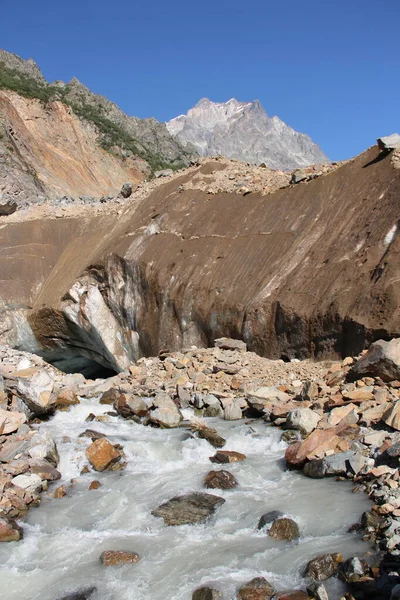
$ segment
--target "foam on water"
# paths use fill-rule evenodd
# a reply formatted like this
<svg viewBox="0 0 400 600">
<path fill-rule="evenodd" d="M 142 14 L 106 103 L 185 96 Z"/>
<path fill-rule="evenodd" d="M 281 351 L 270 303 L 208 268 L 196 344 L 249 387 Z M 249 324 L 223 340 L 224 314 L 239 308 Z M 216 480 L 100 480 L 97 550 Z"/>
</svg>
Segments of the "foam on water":
<svg viewBox="0 0 400 600">
<path fill-rule="evenodd" d="M 206 440 L 194 439 L 187 430 L 159 430 L 112 417 L 106 422 L 86 423 L 85 419 L 90 412 L 100 415 L 111 409 L 93 400 L 84 400 L 68 412 L 58 412 L 53 419 L 44 425 L 57 441 L 63 478 L 57 484 L 74 482 L 63 499 L 43 498 L 40 509 L 32 509 L 24 526 L 25 537 L 22 542 L 0 545 L 0 589 L 7 600 L 54 600 L 80 588 L 95 585 L 99 589 L 93 600 L 190 600 L 193 590 L 202 585 L 213 583 L 223 591 L 225 600 L 234 599 L 239 586 L 256 576 L 264 576 L 279 589 L 305 587 L 301 574 L 308 560 L 320 554 L 339 551 L 346 557 L 354 555 L 362 556 L 369 548 L 357 535 L 347 533 L 348 528 L 369 505 L 366 497 L 351 493 L 351 485 L 330 480 L 310 480 L 298 473 L 285 470 L 283 458 L 285 444 L 279 441 L 281 433 L 262 422 L 225 422 L 215 419 L 207 419 L 227 441 L 225 448 L 247 454 L 246 461 L 222 466 L 234 474 L 240 485 L 235 490 L 210 490 L 227 500 L 207 523 L 166 528 L 162 520 L 151 515 L 151 511 L 163 501 L 185 492 L 204 490 L 202 480 L 209 470 L 221 468 L 208 461 L 215 451 Z M 77 437 L 88 427 L 107 435 L 111 442 L 123 444 L 127 462 L 126 468 L 120 472 L 91 473 L 81 476 L 82 467 L 86 464 L 85 451 L 91 439 Z M 301 530 L 301 540 L 289 543 L 273 540 L 256 528 L 260 515 L 277 508 L 296 520 Z M 143 557 L 138 564 L 105 569 L 99 562 L 101 552 L 108 549 L 132 550 Z M 340 596 L 340 583 L 334 580 L 328 584 L 333 599 Z M 97 478 L 103 486 L 97 490 L 88 491 L 89 482 Z"/>
</svg>

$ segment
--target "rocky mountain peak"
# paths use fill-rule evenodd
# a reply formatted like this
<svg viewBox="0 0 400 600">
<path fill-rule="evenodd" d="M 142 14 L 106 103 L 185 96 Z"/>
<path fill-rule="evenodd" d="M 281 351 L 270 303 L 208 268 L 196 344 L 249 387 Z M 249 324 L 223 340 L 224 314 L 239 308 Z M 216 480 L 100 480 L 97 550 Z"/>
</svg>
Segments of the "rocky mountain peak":
<svg viewBox="0 0 400 600">
<path fill-rule="evenodd" d="M 43 84 L 47 83 L 41 71 L 35 61 L 31 57 L 27 60 L 23 59 L 17 55 L 6 51 L 0 48 L 0 62 L 6 67 L 14 70 Z"/>
<path fill-rule="evenodd" d="M 297 132 L 276 116 L 269 118 L 259 100 L 248 102 L 241 102 L 234 98 L 224 102 L 215 102 L 203 97 L 186 115 L 181 115 L 171 120 L 166 124 L 169 132 L 184 145 L 191 144 L 202 156 L 222 155 L 255 164 L 265 162 L 270 168 L 289 170 L 315 163 L 330 162 L 323 152 L 307 135 Z"/>
</svg>

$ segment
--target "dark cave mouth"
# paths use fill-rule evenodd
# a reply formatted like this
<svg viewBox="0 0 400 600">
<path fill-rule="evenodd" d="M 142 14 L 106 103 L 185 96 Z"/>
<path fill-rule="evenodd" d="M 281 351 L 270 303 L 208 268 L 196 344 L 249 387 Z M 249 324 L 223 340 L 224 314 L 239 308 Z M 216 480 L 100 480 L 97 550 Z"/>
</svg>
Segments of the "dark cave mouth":
<svg viewBox="0 0 400 600">
<path fill-rule="evenodd" d="M 87 379 L 107 379 L 118 374 L 118 372 L 110 367 L 81 355 L 74 355 L 56 356 L 45 353 L 41 356 L 47 362 L 66 374 L 75 374 L 80 373 Z"/>
</svg>

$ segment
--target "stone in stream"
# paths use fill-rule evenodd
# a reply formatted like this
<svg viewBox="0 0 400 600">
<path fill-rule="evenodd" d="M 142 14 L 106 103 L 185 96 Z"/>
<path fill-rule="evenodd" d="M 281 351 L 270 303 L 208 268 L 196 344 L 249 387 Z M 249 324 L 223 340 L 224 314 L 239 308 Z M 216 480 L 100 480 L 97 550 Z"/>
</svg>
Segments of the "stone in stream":
<svg viewBox="0 0 400 600">
<path fill-rule="evenodd" d="M 23 536 L 22 528 L 17 525 L 13 520 L 5 517 L 0 517 L 0 542 L 8 542 L 19 541 Z"/>
<path fill-rule="evenodd" d="M 214 463 L 219 463 L 221 464 L 226 463 L 230 463 L 242 461 L 246 459 L 246 455 L 240 453 L 235 451 L 220 450 L 216 452 L 215 456 L 210 457 L 210 461 Z"/>
<path fill-rule="evenodd" d="M 59 456 L 56 445 L 53 439 L 47 431 L 43 430 L 35 433 L 30 442 L 30 446 L 28 450 L 28 453 L 32 459 L 46 460 L 56 467 L 59 461 Z"/>
<path fill-rule="evenodd" d="M 225 470 L 213 471 L 215 470 L 209 472 L 206 476 L 204 480 L 204 485 L 206 488 L 217 489 L 231 489 L 237 486 L 238 482 L 233 474 Z"/>
<path fill-rule="evenodd" d="M 195 492 L 180 496 L 175 497 L 162 504 L 157 508 L 153 510 L 151 514 L 157 517 L 163 517 L 165 525 L 174 526 L 186 524 L 191 524 L 203 522 L 214 513 L 217 508 L 225 502 L 225 499 L 217 496 L 205 493 Z"/>
<path fill-rule="evenodd" d="M 90 599 L 97 590 L 98 589 L 94 586 L 89 586 L 91 587 L 83 588 L 81 589 L 58 598 L 56 599 L 59 600 L 90 600 Z"/>
<path fill-rule="evenodd" d="M 67 492 L 66 486 L 64 485 L 60 485 L 62 486 L 57 487 L 55 491 L 53 492 L 52 497 L 56 499 L 60 499 L 66 496 Z"/>
<path fill-rule="evenodd" d="M 99 403 L 103 405 L 112 405 L 116 402 L 117 402 L 121 394 L 120 390 L 117 388 L 113 387 L 103 392 L 103 393 L 100 398 Z"/>
<path fill-rule="evenodd" d="M 54 381 L 52 377 L 46 370 L 33 367 L 16 371 L 8 375 L 6 387 L 22 400 L 35 416 L 40 416 L 54 411 L 56 401 L 56 397 L 53 393 Z"/>
<path fill-rule="evenodd" d="M 129 418 L 134 416 L 143 417 L 147 415 L 149 411 L 149 409 L 145 401 L 142 397 L 131 394 L 124 393 L 120 393 L 115 401 L 113 405 L 116 411 L 120 415 L 125 418 Z"/>
<path fill-rule="evenodd" d="M 317 600 L 329 600 L 329 597 L 327 591 L 325 587 L 322 583 L 314 581 L 308 584 L 306 590 L 307 588 L 307 593 L 313 598 Z"/>
<path fill-rule="evenodd" d="M 273 538 L 278 540 L 282 540 L 291 541 L 298 538 L 300 534 L 298 526 L 292 519 L 288 518 L 279 518 L 274 521 L 269 531 L 269 536 Z"/>
<path fill-rule="evenodd" d="M 89 490 L 93 490 L 97 489 L 101 487 L 101 483 L 97 480 L 93 480 L 90 484 L 88 488 Z"/>
<path fill-rule="evenodd" d="M 207 587 L 203 587 L 193 592 L 192 596 L 192 600 L 222 600 L 223 594 L 219 591 L 213 588 Z"/>
<path fill-rule="evenodd" d="M 316 581 L 323 581 L 331 577 L 337 573 L 341 562 L 343 562 L 343 556 L 339 553 L 333 553 L 319 556 L 308 562 L 305 571 L 305 575 Z"/>
<path fill-rule="evenodd" d="M 282 517 L 284 513 L 278 510 L 273 510 L 261 516 L 257 528 L 259 530 L 263 528 L 267 525 Z"/>
<path fill-rule="evenodd" d="M 58 394 L 56 401 L 56 408 L 60 409 L 64 409 L 69 407 L 81 403 L 76 393 L 73 388 L 67 387 L 61 390 Z"/>
<path fill-rule="evenodd" d="M 275 590 L 271 584 L 263 577 L 256 577 L 241 587 L 238 592 L 237 596 L 238 600 L 269 600 L 275 595 Z"/>
<path fill-rule="evenodd" d="M 231 404 L 227 404 L 224 409 L 224 419 L 229 421 L 238 420 L 242 419 L 242 411 L 240 407 L 236 402 L 232 402 Z"/>
<path fill-rule="evenodd" d="M 199 428 L 197 431 L 198 437 L 207 440 L 210 444 L 216 448 L 222 448 L 226 444 L 226 440 L 218 434 L 216 430 L 211 428 Z"/>
<path fill-rule="evenodd" d="M 103 551 L 100 557 L 100 560 L 103 566 L 117 566 L 125 564 L 134 564 L 140 561 L 140 558 L 138 554 L 126 551 Z"/>
<path fill-rule="evenodd" d="M 82 437 L 87 437 L 91 439 L 93 441 L 106 437 L 105 434 L 100 433 L 95 430 L 90 429 L 86 429 L 85 431 L 80 434 L 79 435 L 80 439 Z"/>
<path fill-rule="evenodd" d="M 340 567 L 338 575 L 340 579 L 346 583 L 352 583 L 357 582 L 371 575 L 371 570 L 367 562 L 363 559 L 356 557 L 350 558 L 340 565 Z"/>
<path fill-rule="evenodd" d="M 86 456 L 96 471 L 103 471 L 110 468 L 121 460 L 122 452 L 113 445 L 105 438 L 101 438 L 92 443 L 86 450 Z"/>
</svg>

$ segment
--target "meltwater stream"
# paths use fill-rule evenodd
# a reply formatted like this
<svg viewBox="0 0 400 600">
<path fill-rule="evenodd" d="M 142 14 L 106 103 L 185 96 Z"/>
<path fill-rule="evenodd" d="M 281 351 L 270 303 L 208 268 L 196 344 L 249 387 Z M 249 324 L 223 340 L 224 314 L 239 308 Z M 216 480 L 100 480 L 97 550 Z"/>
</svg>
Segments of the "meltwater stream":
<svg viewBox="0 0 400 600">
<path fill-rule="evenodd" d="M 239 487 L 232 490 L 204 490 L 202 480 L 211 469 L 220 468 L 208 460 L 216 451 L 207 441 L 190 437 L 186 429 L 164 430 L 147 427 L 110 416 L 108 422 L 84 422 L 90 412 L 99 415 L 111 409 L 93 400 L 84 400 L 68 412 L 58 412 L 50 422 L 44 424 L 56 440 L 61 459 L 62 480 L 52 485 L 70 484 L 68 495 L 61 499 L 43 498 L 40 508 L 31 510 L 24 526 L 24 539 L 17 543 L 2 544 L 0 548 L 0 597 L 5 600 L 54 600 L 85 587 L 97 586 L 92 600 L 190 600 L 194 589 L 210 583 L 224 592 L 224 600 L 233 600 L 240 585 L 257 576 L 265 576 L 278 590 L 305 587 L 301 572 L 308 560 L 323 553 L 340 551 L 346 557 L 365 554 L 370 548 L 355 534 L 346 531 L 369 506 L 367 498 L 351 491 L 351 484 L 330 479 L 316 480 L 307 479 L 299 473 L 285 470 L 283 459 L 285 444 L 279 441 L 281 432 L 260 421 L 242 421 L 228 422 L 217 419 L 206 419 L 228 440 L 225 449 L 238 451 L 248 455 L 244 462 L 223 465 L 239 480 Z M 165 527 L 163 520 L 151 515 L 152 510 L 164 501 L 187 491 L 205 491 L 225 497 L 226 501 L 206 524 Z M 110 441 L 123 444 L 127 465 L 123 471 L 79 474 L 86 463 L 85 450 L 91 440 L 77 437 L 88 427 L 105 434 Z M 277 508 L 296 521 L 301 529 L 301 539 L 291 543 L 273 540 L 256 528 L 260 515 Z M 98 559 L 103 550 L 127 550 L 141 555 L 140 563 L 114 567 L 103 567 Z M 327 583 L 331 600 L 341 597 L 341 584 L 334 579 Z M 89 483 L 97 478 L 103 486 L 96 490 L 88 490 Z"/>
</svg>

